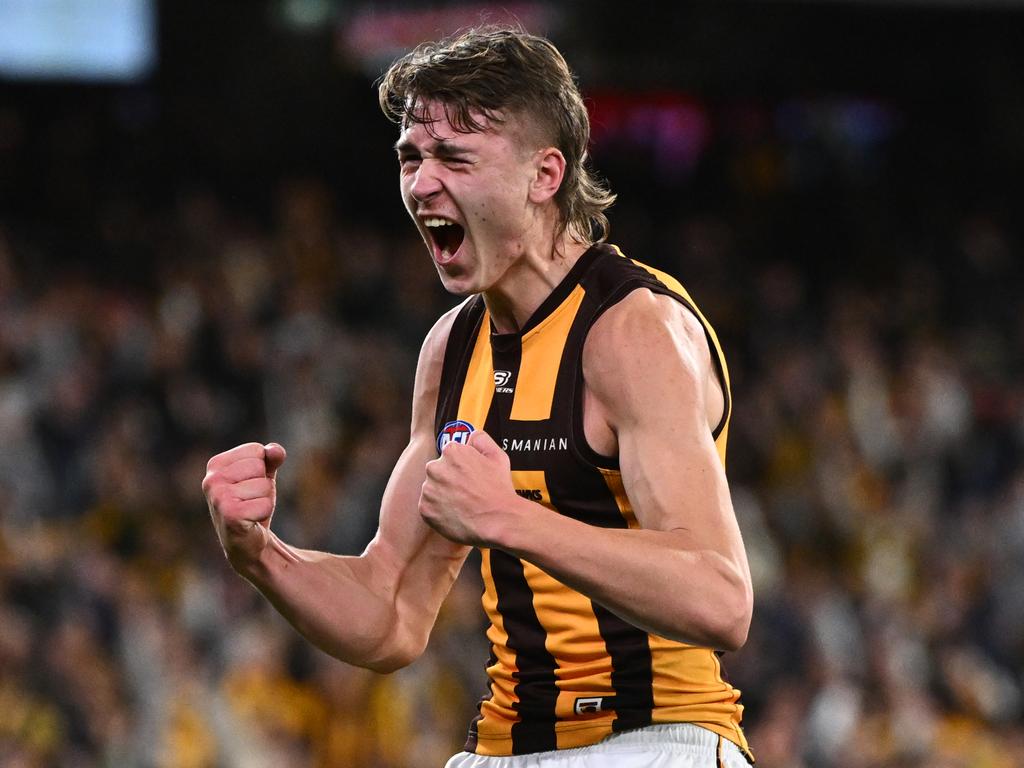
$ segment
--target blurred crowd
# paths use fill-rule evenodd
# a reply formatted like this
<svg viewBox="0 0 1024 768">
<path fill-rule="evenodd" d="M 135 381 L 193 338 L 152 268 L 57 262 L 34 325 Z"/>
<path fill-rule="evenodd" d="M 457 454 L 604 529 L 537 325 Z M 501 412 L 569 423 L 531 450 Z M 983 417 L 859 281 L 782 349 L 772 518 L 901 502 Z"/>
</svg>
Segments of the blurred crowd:
<svg viewBox="0 0 1024 768">
<path fill-rule="evenodd" d="M 448 599 L 424 657 L 405 670 L 383 677 L 336 662 L 304 642 L 223 560 L 200 489 L 207 458 L 240 442 L 277 440 L 288 448 L 274 527 L 291 544 L 357 554 L 373 534 L 382 489 L 408 434 L 413 373 L 419 344 L 436 317 L 456 300 L 445 295 L 411 226 L 401 231 L 344 217 L 330 186 L 314 177 L 280 182 L 270 216 L 239 216 L 215 190 L 185 186 L 161 206 L 117 194 L 99 201 L 94 246 L 103 263 L 55 252 L 65 245 L 41 222 L 0 213 L 0 767 L 123 766 L 158 768 L 326 766 L 437 767 L 460 746 L 486 682 L 481 587 L 472 559 Z M 725 160 L 741 202 L 690 210 L 683 199 L 649 227 L 628 180 L 609 174 L 623 202 L 611 212 L 613 238 L 628 254 L 676 273 L 718 329 L 730 361 L 735 399 L 728 471 L 754 577 L 756 607 L 748 644 L 722 662 L 746 702 L 745 723 L 758 763 L 768 768 L 1011 768 L 1024 764 L 1024 272 L 1019 235 L 994 206 L 938 216 L 926 226 L 896 230 L 869 205 L 843 224 L 885 248 L 859 264 L 853 245 L 823 238 L 800 257 L 759 249 L 773 234 L 769 200 L 787 195 L 784 158 L 737 146 Z"/>
</svg>

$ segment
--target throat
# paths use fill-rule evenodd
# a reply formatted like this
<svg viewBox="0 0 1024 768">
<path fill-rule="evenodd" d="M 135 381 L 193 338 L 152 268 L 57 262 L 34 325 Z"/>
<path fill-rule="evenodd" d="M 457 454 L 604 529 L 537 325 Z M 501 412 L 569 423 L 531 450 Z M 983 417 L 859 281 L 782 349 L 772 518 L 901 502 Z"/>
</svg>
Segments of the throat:
<svg viewBox="0 0 1024 768">
<path fill-rule="evenodd" d="M 570 274 L 587 248 L 578 244 L 571 244 L 566 248 L 520 253 L 512 261 L 499 278 L 483 291 L 485 300 L 495 333 L 520 333 L 528 326 L 546 302 L 558 302 L 566 297 L 575 281 L 570 279 Z M 554 306 L 550 306 L 546 311 L 554 310 Z"/>
</svg>

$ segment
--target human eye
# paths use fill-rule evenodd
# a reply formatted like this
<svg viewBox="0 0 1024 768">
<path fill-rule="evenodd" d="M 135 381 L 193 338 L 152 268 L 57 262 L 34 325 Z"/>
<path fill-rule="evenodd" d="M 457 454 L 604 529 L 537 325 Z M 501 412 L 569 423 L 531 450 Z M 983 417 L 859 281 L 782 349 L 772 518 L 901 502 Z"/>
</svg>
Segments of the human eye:
<svg viewBox="0 0 1024 768">
<path fill-rule="evenodd" d="M 421 163 L 421 158 L 419 154 L 410 152 L 402 152 L 398 154 L 398 161 L 401 169 L 404 171 L 408 169 L 415 169 Z"/>
</svg>

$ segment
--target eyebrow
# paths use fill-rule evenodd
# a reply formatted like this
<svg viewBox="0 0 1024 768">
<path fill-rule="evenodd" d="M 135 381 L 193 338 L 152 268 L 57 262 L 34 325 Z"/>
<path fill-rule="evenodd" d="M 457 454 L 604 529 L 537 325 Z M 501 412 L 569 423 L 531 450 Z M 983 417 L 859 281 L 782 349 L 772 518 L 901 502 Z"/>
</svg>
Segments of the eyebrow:
<svg viewBox="0 0 1024 768">
<path fill-rule="evenodd" d="M 458 157 L 467 155 L 472 153 L 470 149 L 461 146 L 446 140 L 442 140 L 433 145 L 430 153 L 441 158 Z M 406 154 L 416 154 L 420 152 L 420 148 L 413 142 L 406 140 L 400 140 L 395 144 L 394 148 L 399 155 Z"/>
</svg>

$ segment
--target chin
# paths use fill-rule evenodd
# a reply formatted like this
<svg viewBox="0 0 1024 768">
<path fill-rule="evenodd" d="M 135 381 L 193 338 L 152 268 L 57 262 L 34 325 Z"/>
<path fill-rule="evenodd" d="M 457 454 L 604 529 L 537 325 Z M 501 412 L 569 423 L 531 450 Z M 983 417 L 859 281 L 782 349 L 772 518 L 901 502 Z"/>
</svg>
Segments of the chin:
<svg viewBox="0 0 1024 768">
<path fill-rule="evenodd" d="M 481 292 L 482 289 L 473 281 L 469 275 L 460 275 L 454 276 L 447 273 L 442 268 L 438 268 L 439 277 L 443 287 L 446 291 L 454 295 L 462 297 L 467 297 Z"/>
<path fill-rule="evenodd" d="M 448 292 L 459 295 L 468 295 L 479 291 L 479 272 L 475 264 L 459 260 L 443 266 L 435 262 L 435 267 L 442 285 Z"/>
</svg>

